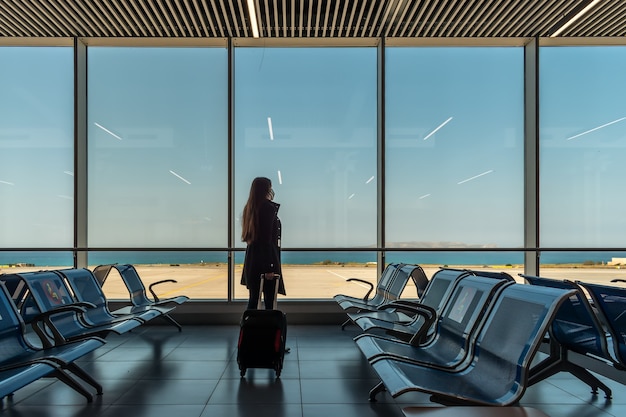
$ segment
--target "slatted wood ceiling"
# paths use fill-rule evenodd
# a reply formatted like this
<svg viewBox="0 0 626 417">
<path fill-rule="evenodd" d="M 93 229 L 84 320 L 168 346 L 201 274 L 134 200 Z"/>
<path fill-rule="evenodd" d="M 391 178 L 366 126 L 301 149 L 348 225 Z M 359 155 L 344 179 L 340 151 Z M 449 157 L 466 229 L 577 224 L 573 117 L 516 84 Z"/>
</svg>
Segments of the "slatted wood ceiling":
<svg viewBox="0 0 626 417">
<path fill-rule="evenodd" d="M 547 37 L 589 4 L 592 0 L 253 0 L 259 25 L 260 38 L 356 38 L 381 37 L 416 38 Z M 0 0 L 0 37 L 146 37 L 197 38 L 252 37 L 247 0 Z M 558 36 L 562 37 L 621 37 L 626 35 L 626 0 L 601 0 Z"/>
</svg>

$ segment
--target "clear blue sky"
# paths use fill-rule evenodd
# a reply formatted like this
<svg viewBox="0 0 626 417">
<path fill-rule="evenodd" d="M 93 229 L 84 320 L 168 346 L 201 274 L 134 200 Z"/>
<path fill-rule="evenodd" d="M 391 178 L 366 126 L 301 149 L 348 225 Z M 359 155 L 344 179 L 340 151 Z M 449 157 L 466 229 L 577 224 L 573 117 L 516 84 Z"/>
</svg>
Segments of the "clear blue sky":
<svg viewBox="0 0 626 417">
<path fill-rule="evenodd" d="M 89 149 L 89 222 L 91 246 L 227 247 L 228 112 L 227 53 L 223 48 L 94 48 L 89 48 L 88 121 Z M 388 242 L 458 242 L 468 245 L 523 246 L 523 48 L 388 48 L 386 52 L 386 236 Z M 260 175 L 272 178 L 284 226 L 285 247 L 341 247 L 376 245 L 377 185 L 377 54 L 376 48 L 235 48 L 234 127 L 235 217 L 241 213 L 252 177 Z M 624 247 L 623 183 L 626 136 L 626 47 L 569 48 L 541 48 L 540 60 L 541 192 L 541 244 L 557 246 Z M 73 72 L 71 48 L 0 48 L 0 246 L 71 246 L 73 241 Z"/>
</svg>

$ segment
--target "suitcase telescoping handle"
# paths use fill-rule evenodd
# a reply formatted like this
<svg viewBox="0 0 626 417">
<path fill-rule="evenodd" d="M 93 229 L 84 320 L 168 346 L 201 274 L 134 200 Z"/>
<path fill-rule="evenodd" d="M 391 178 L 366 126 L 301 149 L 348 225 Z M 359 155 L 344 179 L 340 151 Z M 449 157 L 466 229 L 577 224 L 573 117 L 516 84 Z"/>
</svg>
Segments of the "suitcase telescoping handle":
<svg viewBox="0 0 626 417">
<path fill-rule="evenodd" d="M 278 274 L 274 274 L 274 279 L 272 280 L 277 282 L 275 284 L 275 288 L 274 299 L 272 309 L 276 310 L 277 308 L 277 297 L 279 284 L 278 281 L 282 277 Z M 257 309 L 262 309 L 262 298 L 264 283 L 265 281 L 264 274 L 261 274 L 261 279 L 260 283 L 259 296 L 257 304 Z"/>
</svg>

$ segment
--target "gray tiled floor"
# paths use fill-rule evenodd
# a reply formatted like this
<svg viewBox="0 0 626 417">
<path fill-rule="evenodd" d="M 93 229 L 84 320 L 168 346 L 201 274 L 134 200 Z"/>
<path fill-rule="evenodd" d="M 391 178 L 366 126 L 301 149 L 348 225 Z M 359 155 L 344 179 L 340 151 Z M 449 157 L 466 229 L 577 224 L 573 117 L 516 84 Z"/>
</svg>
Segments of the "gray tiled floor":
<svg viewBox="0 0 626 417">
<path fill-rule="evenodd" d="M 130 334 L 107 338 L 107 344 L 79 363 L 104 386 L 104 393 L 90 404 L 81 396 L 60 382 L 51 379 L 41 380 L 16 392 L 13 399 L 4 399 L 1 416 L 56 417 L 66 416 L 201 417 L 215 416 L 330 417 L 403 416 L 402 408 L 409 405 L 433 405 L 425 394 L 409 393 L 393 399 L 386 394 L 379 395 L 379 402 L 368 403 L 368 392 L 379 380 L 351 339 L 357 334 L 354 330 L 341 331 L 340 326 L 290 326 L 288 345 L 292 351 L 286 356 L 284 369 L 280 379 L 276 380 L 272 370 L 249 369 L 245 379 L 241 379 L 236 361 L 237 326 L 185 326 L 181 333 L 168 326 L 146 326 Z M 586 385 L 567 374 L 560 374 L 529 388 L 523 398 L 522 405 L 535 407 L 554 417 L 626 416 L 626 387 L 613 381 L 605 380 L 613 390 L 614 398 L 610 404 L 601 394 L 594 398 Z"/>
</svg>

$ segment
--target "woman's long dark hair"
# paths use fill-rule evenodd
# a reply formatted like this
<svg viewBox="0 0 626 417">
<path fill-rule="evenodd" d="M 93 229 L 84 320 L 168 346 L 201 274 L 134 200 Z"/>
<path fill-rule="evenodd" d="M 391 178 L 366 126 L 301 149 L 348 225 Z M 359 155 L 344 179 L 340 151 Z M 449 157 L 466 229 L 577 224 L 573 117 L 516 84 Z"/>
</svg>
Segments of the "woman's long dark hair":
<svg viewBox="0 0 626 417">
<path fill-rule="evenodd" d="M 257 234 L 259 209 L 266 198 L 272 186 L 271 180 L 265 177 L 257 177 L 252 181 L 248 200 L 243 210 L 242 219 L 242 232 L 241 239 L 248 244 L 256 240 Z"/>
</svg>

